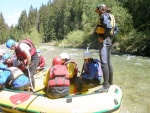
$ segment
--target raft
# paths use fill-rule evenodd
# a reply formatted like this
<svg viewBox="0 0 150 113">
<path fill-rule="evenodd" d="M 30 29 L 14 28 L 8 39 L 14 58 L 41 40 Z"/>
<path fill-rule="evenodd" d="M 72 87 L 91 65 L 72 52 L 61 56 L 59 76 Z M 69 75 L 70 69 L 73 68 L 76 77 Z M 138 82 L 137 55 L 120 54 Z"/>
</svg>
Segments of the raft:
<svg viewBox="0 0 150 113">
<path fill-rule="evenodd" d="M 0 90 L 0 108 L 7 113 L 55 113 L 106 113 L 110 112 L 119 113 L 121 108 L 122 102 L 122 98 L 123 96 L 122 91 L 120 87 L 116 85 L 111 85 L 108 92 L 100 93 L 95 93 L 93 92 L 103 86 L 100 85 L 92 88 L 90 88 L 86 89 L 88 90 L 83 91 L 83 93 L 79 95 L 76 95 L 72 93 L 74 89 L 73 83 L 70 87 L 70 95 L 62 98 L 57 99 L 53 99 L 47 98 L 43 90 L 44 86 L 43 83 L 43 79 L 42 75 L 39 75 L 35 77 L 36 92 L 21 91 L 5 89 L 4 90 Z M 42 73 L 42 74 L 46 72 L 46 71 Z"/>
</svg>

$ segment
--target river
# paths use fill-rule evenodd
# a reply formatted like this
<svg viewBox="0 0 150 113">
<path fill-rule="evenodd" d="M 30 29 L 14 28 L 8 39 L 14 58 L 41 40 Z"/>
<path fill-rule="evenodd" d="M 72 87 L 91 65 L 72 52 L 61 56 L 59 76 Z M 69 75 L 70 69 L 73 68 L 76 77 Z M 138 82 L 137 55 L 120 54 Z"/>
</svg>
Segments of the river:
<svg viewBox="0 0 150 113">
<path fill-rule="evenodd" d="M 150 58 L 147 57 L 135 56 L 127 54 L 116 53 L 112 53 L 112 57 L 111 58 L 114 70 L 114 84 L 120 86 L 123 92 L 123 102 L 122 106 L 121 113 L 150 113 L 150 88 L 150 82 L 149 84 L 150 78 Z M 51 66 L 52 60 L 54 56 L 58 56 L 60 53 L 64 52 L 68 52 L 70 56 L 70 58 L 76 61 L 80 70 L 82 69 L 83 61 L 83 54 L 86 50 L 87 49 L 82 49 L 64 48 L 60 48 L 51 46 L 47 44 L 45 45 L 47 46 L 43 46 L 37 47 L 41 50 L 41 54 L 46 58 L 46 66 L 49 67 Z M 93 54 L 93 58 L 99 58 L 98 51 L 99 50 L 89 49 Z M 6 52 L 12 52 L 6 48 L 5 47 L 3 44 L 1 47 L 6 49 Z"/>
</svg>

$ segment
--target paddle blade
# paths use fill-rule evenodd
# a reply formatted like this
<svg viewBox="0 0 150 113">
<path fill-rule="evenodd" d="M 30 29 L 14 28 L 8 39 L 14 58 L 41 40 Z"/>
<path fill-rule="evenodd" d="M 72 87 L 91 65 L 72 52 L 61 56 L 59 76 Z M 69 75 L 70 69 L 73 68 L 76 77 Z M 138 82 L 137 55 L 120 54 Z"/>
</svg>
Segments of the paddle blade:
<svg viewBox="0 0 150 113">
<path fill-rule="evenodd" d="M 32 93 L 21 93 L 17 94 L 10 96 L 10 100 L 13 104 L 17 105 L 22 103 L 27 100 L 31 97 Z"/>
</svg>

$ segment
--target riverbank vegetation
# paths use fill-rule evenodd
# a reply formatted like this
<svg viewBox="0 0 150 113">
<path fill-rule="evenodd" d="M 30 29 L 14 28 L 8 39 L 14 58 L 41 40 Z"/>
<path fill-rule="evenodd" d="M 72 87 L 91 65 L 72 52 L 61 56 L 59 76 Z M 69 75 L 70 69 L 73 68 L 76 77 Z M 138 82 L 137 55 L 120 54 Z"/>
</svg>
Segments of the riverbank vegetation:
<svg viewBox="0 0 150 113">
<path fill-rule="evenodd" d="M 115 16 L 117 24 L 119 28 L 119 32 L 117 36 L 113 38 L 113 48 L 121 52 L 129 53 L 133 54 L 146 56 L 150 56 L 150 37 L 149 39 L 150 34 L 149 29 L 150 31 L 150 1 L 148 0 L 91 0 L 51 0 L 45 5 L 42 4 L 38 11 L 37 8 L 30 7 L 28 13 L 26 10 L 22 11 L 17 25 L 8 26 L 5 22 L 2 11 L 0 14 L 0 44 L 5 43 L 7 39 L 11 38 L 17 41 L 19 41 L 26 37 L 30 37 L 37 46 L 43 43 L 55 42 L 53 44 L 57 46 L 68 47 L 78 48 L 78 47 L 82 48 L 86 46 L 86 45 L 90 43 L 92 48 L 98 48 L 98 44 L 97 37 L 94 33 L 94 28 L 97 23 L 98 16 L 95 12 L 96 6 L 102 3 L 104 3 L 111 8 L 111 13 Z"/>
</svg>

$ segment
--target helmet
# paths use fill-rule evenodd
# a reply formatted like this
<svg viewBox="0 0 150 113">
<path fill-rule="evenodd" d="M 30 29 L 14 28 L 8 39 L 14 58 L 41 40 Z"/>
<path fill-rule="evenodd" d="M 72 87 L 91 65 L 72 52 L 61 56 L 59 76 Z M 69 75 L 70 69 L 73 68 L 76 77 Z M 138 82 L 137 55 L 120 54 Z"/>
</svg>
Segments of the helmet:
<svg viewBox="0 0 150 113">
<path fill-rule="evenodd" d="M 69 54 L 66 52 L 62 53 L 60 55 L 61 60 L 62 59 L 69 59 Z"/>
<path fill-rule="evenodd" d="M 0 56 L 3 56 L 5 54 L 5 50 L 0 49 Z"/>
<path fill-rule="evenodd" d="M 58 56 L 53 58 L 53 63 L 52 61 L 53 65 L 62 65 L 62 59 Z"/>
<path fill-rule="evenodd" d="M 7 65 L 6 65 L 2 63 L 0 63 L 0 68 L 3 68 L 1 69 L 6 68 L 7 68 Z"/>
<path fill-rule="evenodd" d="M 96 7 L 99 9 L 106 9 L 106 5 L 105 4 L 101 4 Z"/>
<path fill-rule="evenodd" d="M 11 48 L 14 43 L 15 45 L 15 41 L 11 39 L 9 39 L 8 41 L 7 39 L 6 46 L 7 48 Z"/>
<path fill-rule="evenodd" d="M 38 49 L 35 50 L 37 51 L 35 52 L 40 53 L 40 50 Z"/>
<path fill-rule="evenodd" d="M 83 54 L 83 58 L 86 59 L 92 58 L 92 53 L 88 51 Z"/>
<path fill-rule="evenodd" d="M 5 60 L 9 58 L 10 58 L 10 54 L 6 53 L 3 55 L 3 60 Z"/>
</svg>

